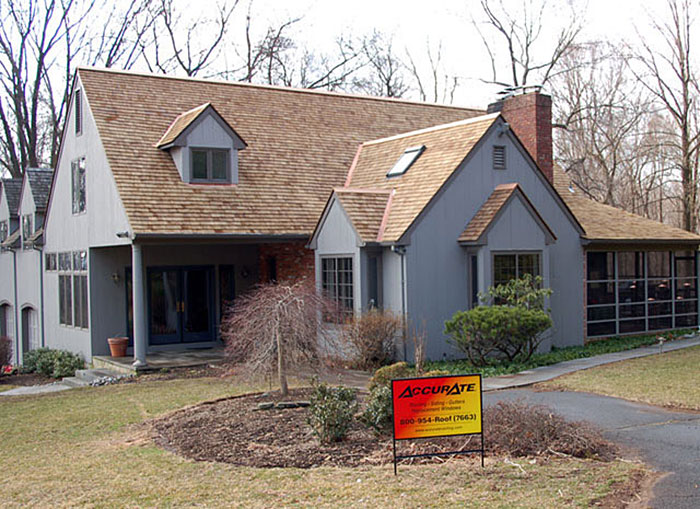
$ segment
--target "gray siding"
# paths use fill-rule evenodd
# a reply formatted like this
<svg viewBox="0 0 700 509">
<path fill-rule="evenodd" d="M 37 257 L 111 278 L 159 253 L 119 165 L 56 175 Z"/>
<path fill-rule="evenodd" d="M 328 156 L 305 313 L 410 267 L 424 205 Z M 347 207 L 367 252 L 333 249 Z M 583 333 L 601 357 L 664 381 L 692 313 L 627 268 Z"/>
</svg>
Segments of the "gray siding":
<svg viewBox="0 0 700 509">
<path fill-rule="evenodd" d="M 466 250 L 457 244 L 457 238 L 496 186 L 505 183 L 517 182 L 557 237 L 557 241 L 546 249 L 549 272 L 543 276 L 549 279 L 554 292 L 551 304 L 554 323 L 552 342 L 559 346 L 583 343 L 583 256 L 578 233 L 539 175 L 526 158 L 510 135 L 499 137 L 493 131 L 479 144 L 470 158 L 457 172 L 415 225 L 410 233 L 407 255 L 408 313 L 413 322 L 425 321 L 429 340 L 428 354 L 432 358 L 456 355 L 446 342 L 443 333 L 444 322 L 457 310 L 465 309 L 468 302 L 467 257 Z M 480 291 L 484 291 L 491 283 L 490 250 L 521 249 L 533 242 L 525 233 L 517 230 L 523 226 L 516 224 L 510 227 L 500 225 L 489 237 L 489 245 L 479 249 Z M 491 158 L 493 144 L 506 145 L 508 166 L 507 170 L 493 170 Z M 521 221 L 515 215 L 515 207 L 510 220 Z"/>
</svg>

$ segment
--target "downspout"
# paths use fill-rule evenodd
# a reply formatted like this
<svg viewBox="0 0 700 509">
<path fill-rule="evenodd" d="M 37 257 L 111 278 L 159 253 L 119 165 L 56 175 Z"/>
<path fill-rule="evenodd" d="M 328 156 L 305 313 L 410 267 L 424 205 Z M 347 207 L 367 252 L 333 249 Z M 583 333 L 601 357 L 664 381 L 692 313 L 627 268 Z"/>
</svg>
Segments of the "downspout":
<svg viewBox="0 0 700 509">
<path fill-rule="evenodd" d="M 19 326 L 18 303 L 17 276 L 16 249 L 12 249 L 13 257 L 13 267 L 14 289 L 14 299 L 15 303 L 14 307 L 15 317 L 15 349 L 16 361 L 18 365 L 20 364 L 19 345 Z"/>
<path fill-rule="evenodd" d="M 406 250 L 405 246 L 392 245 L 390 249 L 401 257 L 401 308 L 402 316 L 403 356 L 403 360 L 407 361 L 407 349 L 406 345 L 407 341 L 407 328 L 406 305 L 406 293 L 405 270 L 405 258 Z"/>
<path fill-rule="evenodd" d="M 38 251 L 39 255 L 39 259 L 40 291 L 40 311 L 41 337 L 41 346 L 44 347 L 46 346 L 45 339 L 44 316 L 44 280 L 43 257 L 43 249 L 34 245 L 33 247 L 35 251 Z"/>
</svg>

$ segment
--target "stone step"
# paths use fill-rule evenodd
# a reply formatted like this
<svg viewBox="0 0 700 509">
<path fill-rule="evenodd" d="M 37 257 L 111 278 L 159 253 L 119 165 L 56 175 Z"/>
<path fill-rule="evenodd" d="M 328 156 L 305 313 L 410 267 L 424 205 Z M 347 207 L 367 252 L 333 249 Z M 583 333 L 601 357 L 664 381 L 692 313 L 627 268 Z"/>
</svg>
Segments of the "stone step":
<svg viewBox="0 0 700 509">
<path fill-rule="evenodd" d="M 89 382 L 83 379 L 76 377 L 64 377 L 60 383 L 69 387 L 84 387 L 89 385 Z"/>
<path fill-rule="evenodd" d="M 117 377 L 121 374 L 118 372 L 106 369 L 80 369 L 82 370 L 77 370 L 75 376 L 80 379 L 84 380 L 89 383 L 95 380 L 106 377 Z"/>
</svg>

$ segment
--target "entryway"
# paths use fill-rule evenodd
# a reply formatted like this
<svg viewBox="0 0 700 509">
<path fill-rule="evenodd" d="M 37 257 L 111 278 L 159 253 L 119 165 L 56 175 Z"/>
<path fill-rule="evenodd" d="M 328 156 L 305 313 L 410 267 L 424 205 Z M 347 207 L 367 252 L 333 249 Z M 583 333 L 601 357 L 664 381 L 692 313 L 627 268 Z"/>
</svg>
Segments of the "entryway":
<svg viewBox="0 0 700 509">
<path fill-rule="evenodd" d="M 147 271 L 147 284 L 149 345 L 162 345 L 184 343 L 209 342 L 214 340 L 215 319 L 214 304 L 213 266 L 190 266 L 186 267 L 149 267 Z"/>
</svg>

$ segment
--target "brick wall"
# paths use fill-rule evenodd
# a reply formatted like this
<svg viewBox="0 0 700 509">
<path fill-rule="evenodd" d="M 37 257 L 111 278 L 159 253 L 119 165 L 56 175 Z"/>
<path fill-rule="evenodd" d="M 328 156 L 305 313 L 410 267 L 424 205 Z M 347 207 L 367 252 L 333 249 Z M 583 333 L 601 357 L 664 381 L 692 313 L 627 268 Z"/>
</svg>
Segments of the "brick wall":
<svg viewBox="0 0 700 509">
<path fill-rule="evenodd" d="M 489 113 L 500 111 L 516 135 L 550 181 L 553 181 L 553 160 L 551 115 L 552 105 L 551 97 L 546 95 L 535 92 L 531 93 L 515 95 L 489 105 L 488 109 Z"/>
<path fill-rule="evenodd" d="M 272 266 L 276 267 L 276 276 L 278 282 L 288 282 L 306 279 L 313 281 L 315 276 L 315 263 L 313 250 L 305 248 L 306 241 L 289 241 L 291 242 L 262 244 L 259 247 L 259 278 L 261 282 L 268 282 L 273 278 L 273 274 L 271 274 Z"/>
</svg>

